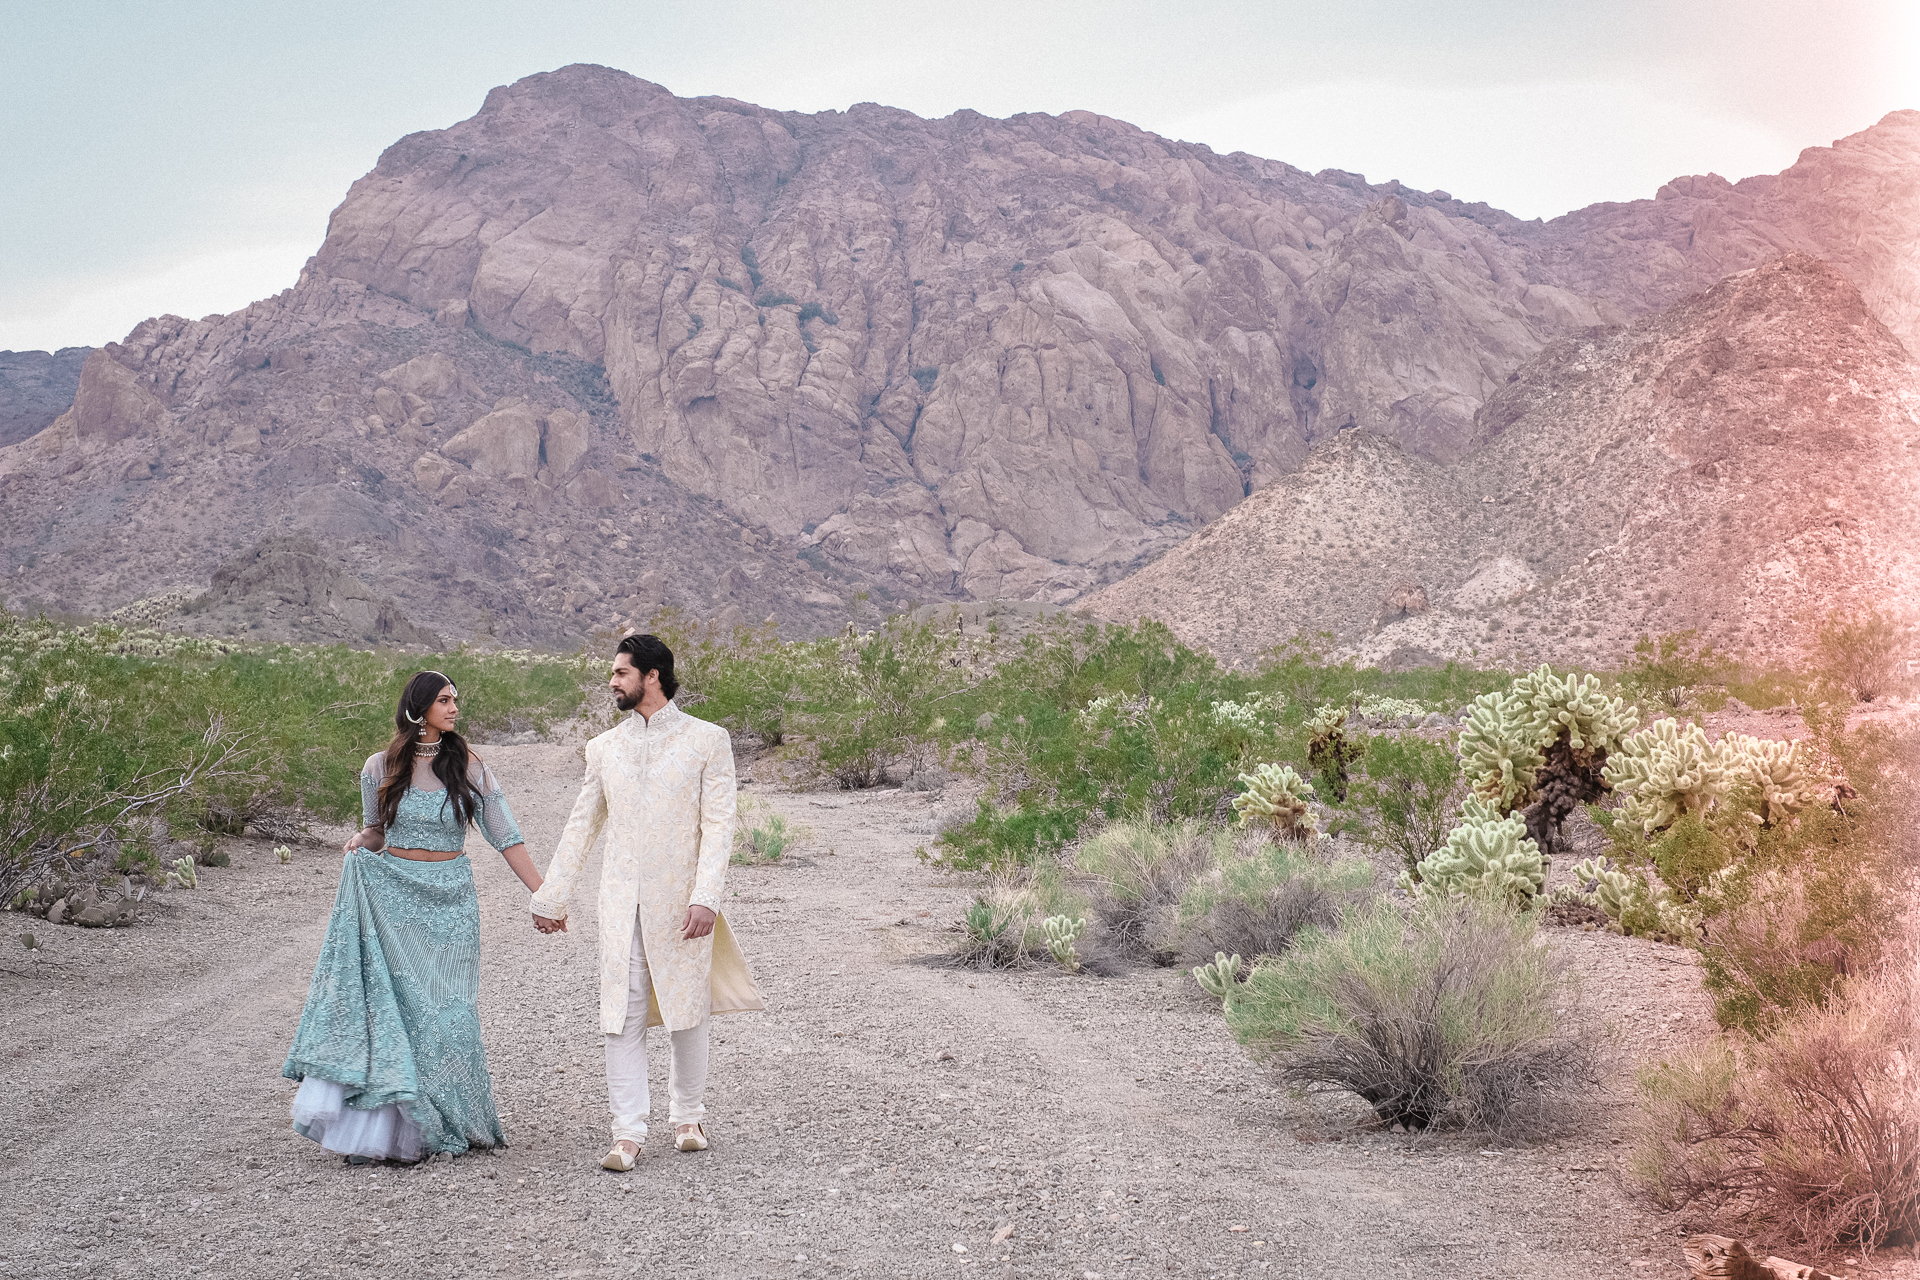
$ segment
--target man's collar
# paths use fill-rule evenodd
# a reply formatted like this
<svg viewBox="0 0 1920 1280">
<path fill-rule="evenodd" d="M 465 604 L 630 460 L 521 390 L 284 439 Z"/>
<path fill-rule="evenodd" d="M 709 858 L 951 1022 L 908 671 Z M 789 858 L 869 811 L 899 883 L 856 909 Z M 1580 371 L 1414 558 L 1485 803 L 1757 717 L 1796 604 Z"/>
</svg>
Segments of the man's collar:
<svg viewBox="0 0 1920 1280">
<path fill-rule="evenodd" d="M 639 724 L 642 729 L 669 727 L 681 714 L 674 701 L 669 698 L 650 718 L 642 716 L 636 708 L 630 717 L 630 722 Z"/>
</svg>

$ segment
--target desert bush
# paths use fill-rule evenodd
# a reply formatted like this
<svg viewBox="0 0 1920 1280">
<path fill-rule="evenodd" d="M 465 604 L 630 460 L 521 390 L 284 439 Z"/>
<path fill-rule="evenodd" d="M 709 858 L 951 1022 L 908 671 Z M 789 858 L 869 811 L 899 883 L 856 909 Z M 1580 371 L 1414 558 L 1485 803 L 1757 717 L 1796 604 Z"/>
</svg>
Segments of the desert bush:
<svg viewBox="0 0 1920 1280">
<path fill-rule="evenodd" d="M 1835 611 L 1821 622 L 1815 632 L 1815 658 L 1821 672 L 1862 703 L 1906 689 L 1911 683 L 1905 663 L 1906 629 L 1894 618 L 1876 609 L 1857 612 Z"/>
<path fill-rule="evenodd" d="M 1823 1007 L 1803 1006 L 1778 1024 L 1764 1040 L 1741 1039 L 1697 1047 L 1641 1074 L 1643 1123 L 1629 1172 L 1640 1191 L 1665 1209 L 1699 1205 L 1721 1213 L 1739 1227 L 1787 1234 L 1819 1251 L 1846 1245 L 1870 1248 L 1920 1238 L 1920 1082 L 1913 1035 L 1917 1008 L 1911 962 L 1850 980 Z"/>
<path fill-rule="evenodd" d="M 1159 827 L 1143 821 L 1120 820 L 1110 823 L 1080 843 L 1073 855 L 1074 870 L 1089 882 L 1092 912 L 1106 936 L 1125 957 L 1165 966 L 1177 962 L 1183 946 L 1182 904 L 1191 884 L 1209 871 L 1229 837 L 1194 821 Z"/>
<path fill-rule="evenodd" d="M 870 787 L 884 780 L 888 767 L 899 763 L 910 770 L 930 764 L 940 755 L 945 703 L 968 688 L 969 675 L 960 662 L 955 633 L 930 623 L 895 616 L 871 634 L 818 643 L 810 648 L 812 664 L 801 682 L 806 696 L 794 710 L 798 728 L 809 737 L 815 773 L 835 780 L 843 789 Z"/>
<path fill-rule="evenodd" d="M 978 969 L 1019 968 L 1053 959 L 1047 922 L 1052 918 L 1080 919 L 1086 914 L 1086 903 L 1067 886 L 1057 867 L 1044 870 L 997 874 L 989 878 L 957 926 L 958 940 L 951 954 L 955 965 Z"/>
<path fill-rule="evenodd" d="M 1255 959 L 1284 952 L 1305 929 L 1332 929 L 1346 912 L 1364 900 L 1373 882 L 1373 869 L 1361 862 L 1330 860 L 1294 842 L 1277 842 L 1249 832 L 1230 842 L 1215 841 L 1211 867 L 1191 883 L 1181 900 L 1180 919 L 1184 958 L 1189 964 L 1202 963 L 1218 952 Z"/>
<path fill-rule="evenodd" d="M 1409 872 L 1432 851 L 1441 846 L 1468 791 L 1453 750 L 1448 745 L 1411 735 L 1379 733 L 1368 736 L 1360 776 L 1350 793 L 1353 806 L 1363 814 L 1358 833 L 1360 841 L 1369 849 L 1390 854 Z"/>
<path fill-rule="evenodd" d="M 764 803 L 750 796 L 742 795 L 738 801 L 732 862 L 742 864 L 776 863 L 812 834 L 804 825 L 790 823 L 783 815 L 770 811 Z"/>
<path fill-rule="evenodd" d="M 1224 1008 L 1236 1037 L 1275 1064 L 1282 1078 L 1302 1090 L 1353 1093 L 1368 1103 L 1382 1123 L 1416 1129 L 1447 1127 L 1513 1132 L 1543 1127 L 1554 1121 L 1568 1092 L 1590 1072 L 1597 1041 L 1579 1020 L 1578 992 L 1558 951 L 1536 945 L 1536 919 L 1472 898 L 1432 902 L 1405 916 L 1381 899 L 1349 912 L 1338 931 L 1309 931 L 1279 956 L 1258 964 Z"/>
<path fill-rule="evenodd" d="M 105 625 L 67 627 L 0 614 L 0 894 L 9 899 L 19 888 L 80 855 L 138 844 L 155 823 L 188 836 L 218 826 L 302 811 L 334 821 L 357 816 L 359 765 L 390 735 L 392 706 L 411 671 L 430 666 L 446 672 L 462 689 L 462 729 L 481 738 L 498 729 L 541 727 L 581 705 L 584 660 L 467 651 L 430 655 L 357 652 L 337 646 L 235 645 Z"/>
<path fill-rule="evenodd" d="M 1694 688 L 1723 679 L 1731 669 L 1730 661 L 1700 638 L 1696 629 L 1653 636 L 1643 635 L 1635 642 L 1632 658 L 1619 675 L 1620 682 L 1634 698 L 1676 709 L 1685 706 Z"/>
</svg>

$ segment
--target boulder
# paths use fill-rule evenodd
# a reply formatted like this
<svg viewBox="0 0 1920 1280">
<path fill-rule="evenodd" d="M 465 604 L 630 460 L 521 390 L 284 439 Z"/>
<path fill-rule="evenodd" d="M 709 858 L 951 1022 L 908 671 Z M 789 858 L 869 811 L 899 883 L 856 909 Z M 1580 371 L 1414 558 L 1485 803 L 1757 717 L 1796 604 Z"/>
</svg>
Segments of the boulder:
<svg viewBox="0 0 1920 1280">
<path fill-rule="evenodd" d="M 375 411 L 385 425 L 394 426 L 406 421 L 409 415 L 401 393 L 390 387 L 384 386 L 377 388 L 373 396 L 373 404 Z"/>
<path fill-rule="evenodd" d="M 604 509 L 619 506 L 622 500 L 622 492 L 612 477 L 603 471 L 592 470 L 581 473 L 567 488 L 567 496 L 578 505 L 594 509 Z"/>
<path fill-rule="evenodd" d="M 550 411 L 545 418 L 544 449 L 547 463 L 556 481 L 570 475 L 581 464 L 591 444 L 589 415 L 562 408 Z"/>
<path fill-rule="evenodd" d="M 540 469 L 541 419 L 524 398 L 511 398 L 499 402 L 493 410 L 450 439 L 440 450 L 446 456 L 470 465 L 476 473 L 504 480 L 531 480 Z"/>
<path fill-rule="evenodd" d="M 425 400 L 438 400 L 450 395 L 459 387 L 459 376 L 451 358 L 443 352 L 431 352 L 385 370 L 379 375 L 381 381 L 402 393 L 420 397 Z"/>
<path fill-rule="evenodd" d="M 455 477 L 464 473 L 464 469 L 439 453 L 426 453 L 413 463 L 412 472 L 416 482 L 422 491 L 430 495 L 438 493 Z"/>
</svg>

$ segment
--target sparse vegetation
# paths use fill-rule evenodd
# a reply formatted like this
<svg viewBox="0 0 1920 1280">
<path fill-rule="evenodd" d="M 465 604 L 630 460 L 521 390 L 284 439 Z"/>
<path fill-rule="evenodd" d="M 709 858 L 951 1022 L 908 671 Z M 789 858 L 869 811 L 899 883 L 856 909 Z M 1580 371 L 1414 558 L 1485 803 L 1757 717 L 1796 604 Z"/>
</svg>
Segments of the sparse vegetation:
<svg viewBox="0 0 1920 1280">
<path fill-rule="evenodd" d="M 1534 945 L 1535 919 L 1471 897 L 1430 903 L 1407 916 L 1382 900 L 1350 912 L 1337 931 L 1311 932 L 1280 956 L 1257 964 L 1225 1008 L 1228 1025 L 1255 1053 L 1274 1062 L 1283 1079 L 1305 1090 L 1351 1093 L 1364 1100 L 1383 1124 L 1417 1129 L 1451 1127 L 1508 1132 L 1539 1128 L 1564 1118 L 1560 1103 L 1593 1066 L 1596 1042 L 1580 1021 L 1578 993 L 1559 953 Z"/>
</svg>

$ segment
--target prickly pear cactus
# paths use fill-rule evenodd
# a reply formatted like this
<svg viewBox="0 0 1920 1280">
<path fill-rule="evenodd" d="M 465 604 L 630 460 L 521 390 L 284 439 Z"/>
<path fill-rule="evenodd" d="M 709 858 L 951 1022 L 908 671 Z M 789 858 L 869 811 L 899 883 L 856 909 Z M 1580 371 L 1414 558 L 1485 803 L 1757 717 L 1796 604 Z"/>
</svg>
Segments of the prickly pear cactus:
<svg viewBox="0 0 1920 1280">
<path fill-rule="evenodd" d="M 1535 772 L 1545 759 L 1531 737 L 1531 713 L 1522 700 L 1510 691 L 1484 694 L 1474 700 L 1459 737 L 1458 750 L 1463 775 L 1476 794 L 1496 804 L 1503 814 L 1526 803 L 1535 786 Z"/>
<path fill-rule="evenodd" d="M 1242 773 L 1237 779 L 1246 789 L 1232 801 L 1232 807 L 1241 822 L 1247 823 L 1263 819 L 1271 823 L 1278 837 L 1298 843 L 1310 841 L 1317 833 L 1317 823 L 1308 806 L 1312 793 L 1310 785 L 1289 766 L 1263 763 L 1252 774 Z"/>
<path fill-rule="evenodd" d="M 1664 718 L 1627 737 L 1617 750 L 1609 755 L 1602 775 L 1609 786 L 1625 796 L 1624 815 L 1647 835 L 1665 829 L 1686 814 L 1704 811 L 1729 789 L 1729 773 L 1723 752 L 1708 740 L 1702 727 Z"/>
<path fill-rule="evenodd" d="M 1237 954 L 1230 956 L 1218 951 L 1213 963 L 1195 967 L 1191 971 L 1192 975 L 1204 991 L 1225 1003 L 1230 1003 L 1237 990 L 1237 974 L 1241 966 L 1241 957 Z"/>
<path fill-rule="evenodd" d="M 1401 887 L 1426 896 L 1484 895 L 1525 903 L 1541 892 L 1545 879 L 1545 863 L 1537 843 L 1527 835 L 1525 822 L 1518 816 L 1499 817 L 1491 802 L 1473 798 L 1463 808 L 1462 821 L 1449 834 L 1445 845 L 1418 863 L 1413 872 L 1401 875 Z"/>
<path fill-rule="evenodd" d="M 1790 818 L 1822 797 L 1822 781 L 1808 770 L 1795 742 L 1762 739 L 1732 732 L 1718 743 L 1730 783 L 1751 785 L 1758 791 L 1762 823 L 1773 825 Z"/>
<path fill-rule="evenodd" d="M 1084 931 L 1087 923 L 1084 917 L 1075 919 L 1060 915 L 1045 918 L 1043 928 L 1047 949 L 1054 960 L 1070 972 L 1077 972 L 1082 967 L 1075 944 Z"/>
</svg>

